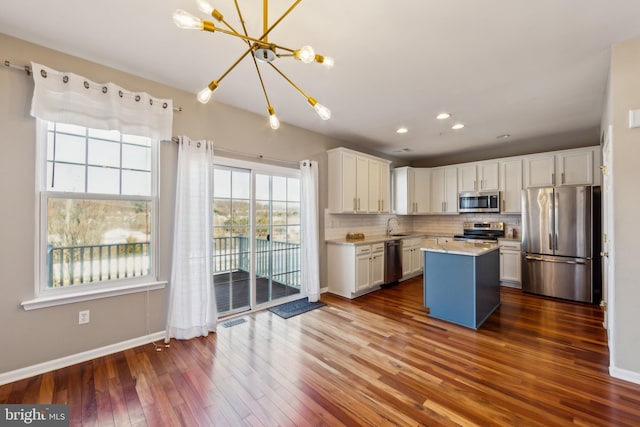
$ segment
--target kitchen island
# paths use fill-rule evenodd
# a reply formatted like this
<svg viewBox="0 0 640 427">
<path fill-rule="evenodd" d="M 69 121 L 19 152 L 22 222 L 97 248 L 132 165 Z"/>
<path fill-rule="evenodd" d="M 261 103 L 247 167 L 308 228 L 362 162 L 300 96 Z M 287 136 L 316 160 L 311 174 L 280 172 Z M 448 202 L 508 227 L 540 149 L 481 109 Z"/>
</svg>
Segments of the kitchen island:
<svg viewBox="0 0 640 427">
<path fill-rule="evenodd" d="M 482 324 L 500 305 L 500 271 L 499 248 L 497 244 L 452 241 L 444 243 L 431 243 L 422 249 L 424 256 L 424 305 L 430 309 L 429 316 L 475 329 L 479 328 Z"/>
</svg>

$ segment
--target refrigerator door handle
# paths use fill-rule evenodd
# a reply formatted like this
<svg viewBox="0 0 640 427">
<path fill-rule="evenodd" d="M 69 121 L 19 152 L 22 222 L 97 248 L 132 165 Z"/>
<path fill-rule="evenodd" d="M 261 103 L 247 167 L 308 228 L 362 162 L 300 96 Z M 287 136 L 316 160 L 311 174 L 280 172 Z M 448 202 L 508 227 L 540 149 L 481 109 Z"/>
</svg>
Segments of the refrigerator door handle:
<svg viewBox="0 0 640 427">
<path fill-rule="evenodd" d="M 579 264 L 586 264 L 586 262 L 585 261 L 577 260 L 570 261 L 564 260 L 559 260 L 547 258 L 530 256 L 531 255 L 527 255 L 524 259 L 535 261 L 540 261 L 558 263 L 570 264 L 574 265 Z"/>
<path fill-rule="evenodd" d="M 549 233 L 549 250 L 553 250 L 553 234 L 551 233 Z"/>
<path fill-rule="evenodd" d="M 554 216 L 553 228 L 554 232 L 554 243 L 553 247 L 554 251 L 558 249 L 558 231 L 559 209 L 559 194 L 554 190 L 553 192 L 554 196 L 553 198 L 554 206 L 553 212 Z"/>
</svg>

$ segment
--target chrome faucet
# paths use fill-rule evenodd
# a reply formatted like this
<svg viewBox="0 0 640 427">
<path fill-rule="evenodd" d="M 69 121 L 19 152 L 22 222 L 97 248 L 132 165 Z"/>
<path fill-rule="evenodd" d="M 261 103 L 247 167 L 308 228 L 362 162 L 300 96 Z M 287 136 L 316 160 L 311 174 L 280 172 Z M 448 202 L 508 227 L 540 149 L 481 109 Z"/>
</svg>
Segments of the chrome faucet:
<svg viewBox="0 0 640 427">
<path fill-rule="evenodd" d="M 394 220 L 397 227 L 399 224 L 397 218 L 392 216 L 387 219 L 386 228 L 386 235 L 389 236 L 392 234 L 393 228 L 391 225 L 391 221 Z"/>
</svg>

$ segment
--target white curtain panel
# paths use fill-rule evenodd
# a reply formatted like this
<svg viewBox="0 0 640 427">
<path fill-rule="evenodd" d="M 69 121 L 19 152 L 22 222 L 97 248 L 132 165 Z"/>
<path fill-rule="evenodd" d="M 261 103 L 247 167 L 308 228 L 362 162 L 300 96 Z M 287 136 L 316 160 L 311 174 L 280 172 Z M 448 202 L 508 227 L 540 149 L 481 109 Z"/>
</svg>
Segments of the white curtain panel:
<svg viewBox="0 0 640 427">
<path fill-rule="evenodd" d="M 191 141 L 185 137 L 180 137 L 176 192 L 172 272 L 169 289 L 169 308 L 167 320 L 166 338 L 187 339 L 199 336 L 206 336 L 211 331 L 215 331 L 217 323 L 217 311 L 212 274 L 212 189 L 213 143 L 209 141 Z"/>
<path fill-rule="evenodd" d="M 305 160 L 300 162 L 301 178 L 301 213 L 302 237 L 301 284 L 306 290 L 307 295 L 310 302 L 314 302 L 318 301 L 320 288 L 319 279 L 319 246 L 318 203 L 318 161 L 313 161 Z"/>
<path fill-rule="evenodd" d="M 113 83 L 96 83 L 84 77 L 68 72 L 61 72 L 32 61 L 31 65 L 35 84 L 30 115 L 39 119 L 105 130 L 117 130 L 122 133 L 149 137 L 156 140 L 170 140 L 172 135 L 173 104 L 171 99 L 162 99 L 154 98 L 143 92 L 131 92 Z"/>
</svg>

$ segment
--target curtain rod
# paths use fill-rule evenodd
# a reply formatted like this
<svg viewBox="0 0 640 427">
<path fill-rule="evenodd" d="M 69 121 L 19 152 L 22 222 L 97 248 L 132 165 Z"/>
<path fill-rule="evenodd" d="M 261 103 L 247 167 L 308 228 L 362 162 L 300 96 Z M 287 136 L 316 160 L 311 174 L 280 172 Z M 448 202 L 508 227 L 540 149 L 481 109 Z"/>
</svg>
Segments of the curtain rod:
<svg viewBox="0 0 640 427">
<path fill-rule="evenodd" d="M 254 155 L 242 152 L 220 148 L 216 148 L 214 145 L 214 153 L 216 152 L 230 154 L 243 157 L 250 158 L 256 158 L 259 160 L 263 160 L 285 164 L 299 166 L 299 162 L 285 160 L 264 156 L 262 154 Z M 179 137 L 175 136 L 171 138 L 171 142 L 179 143 Z"/>
<path fill-rule="evenodd" d="M 15 69 L 23 71 L 29 76 L 32 74 L 32 70 L 30 66 L 31 65 L 25 65 L 21 66 L 16 64 L 14 64 L 7 60 L 4 60 L 4 66 Z M 173 111 L 176 112 L 182 112 L 184 108 L 180 107 L 173 107 Z"/>
</svg>

